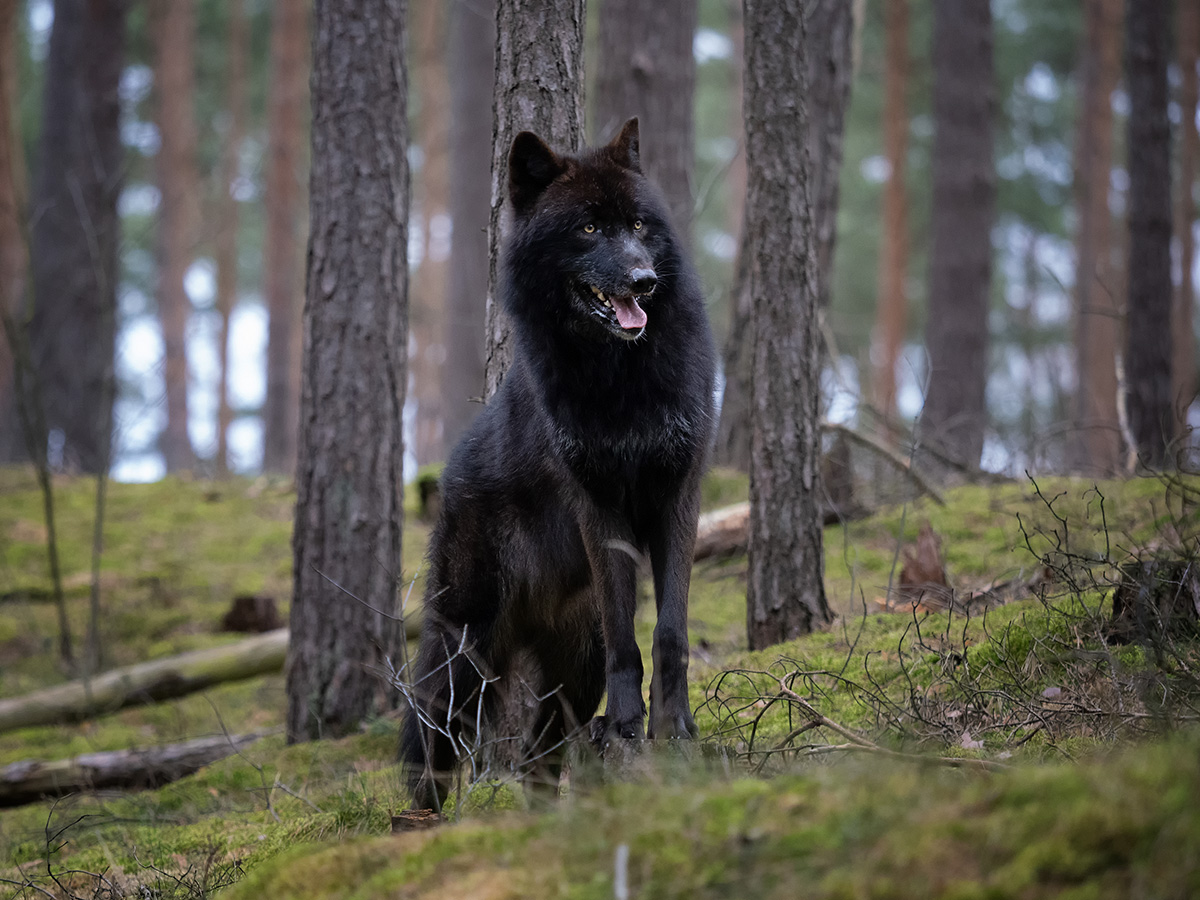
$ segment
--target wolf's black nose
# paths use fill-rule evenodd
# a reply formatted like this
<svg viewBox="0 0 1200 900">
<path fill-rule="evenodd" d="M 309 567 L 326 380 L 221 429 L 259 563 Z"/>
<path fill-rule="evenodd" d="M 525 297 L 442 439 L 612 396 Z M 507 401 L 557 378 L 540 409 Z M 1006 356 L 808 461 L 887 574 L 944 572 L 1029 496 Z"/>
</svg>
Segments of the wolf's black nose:
<svg viewBox="0 0 1200 900">
<path fill-rule="evenodd" d="M 630 272 L 631 288 L 633 293 L 639 295 L 647 294 L 653 291 L 657 283 L 657 276 L 653 269 L 645 268 L 635 268 Z"/>
</svg>

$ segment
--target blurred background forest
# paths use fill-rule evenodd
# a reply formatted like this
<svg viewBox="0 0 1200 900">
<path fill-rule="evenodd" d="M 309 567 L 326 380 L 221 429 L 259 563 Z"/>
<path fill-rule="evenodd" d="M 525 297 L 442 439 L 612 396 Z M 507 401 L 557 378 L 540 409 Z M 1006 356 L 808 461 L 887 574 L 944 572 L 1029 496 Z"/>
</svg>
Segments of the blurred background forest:
<svg viewBox="0 0 1200 900">
<path fill-rule="evenodd" d="M 28 208 L 29 233 L 0 232 L 0 281 L 20 285 L 25 261 L 12 244 L 29 239 L 31 279 L 98 266 L 55 256 L 37 202 L 56 188 L 45 181 L 79 116 L 119 115 L 119 145 L 107 156 L 120 187 L 115 320 L 106 325 L 70 311 L 30 322 L 30 350 L 49 409 L 56 389 L 80 395 L 88 354 L 112 355 L 115 376 L 109 469 L 119 481 L 155 480 L 170 471 L 292 474 L 295 463 L 307 208 L 309 34 L 307 4 L 293 0 L 173 0 L 107 4 L 121 13 L 75 37 L 75 51 L 54 55 L 52 0 L 1 0 L 0 60 L 8 73 L 17 207 Z M 1124 4 L 1111 0 L 993 0 L 995 213 L 992 225 L 986 431 L 979 463 L 985 471 L 1118 471 L 1128 465 L 1119 393 L 1128 253 L 1127 118 L 1132 107 L 1123 62 Z M 925 0 L 855 0 L 833 276 L 829 284 L 823 407 L 829 419 L 884 436 L 909 432 L 921 411 L 927 387 L 925 343 L 934 165 L 933 5 Z M 411 274 L 406 474 L 443 458 L 482 395 L 483 297 L 486 289 L 493 46 L 487 0 L 409 0 L 410 161 L 413 198 L 408 253 Z M 729 329 L 744 196 L 740 3 L 700 0 L 692 49 L 695 58 L 692 240 L 719 343 Z M 1172 13 L 1168 74 L 1173 184 L 1172 407 L 1184 448 L 1195 381 L 1193 292 L 1195 207 L 1197 2 L 1179 0 Z M 56 63 L 117 80 L 119 106 L 107 111 L 72 107 Z M 23 461 L 12 354 L 0 347 L 0 461 Z M 585 56 L 589 137 L 607 140 L 619 121 L 598 121 L 594 101 L 605 41 L 592 3 Z M 87 447 L 50 421 L 49 462 L 66 470 L 96 471 Z M 94 417 L 105 405 L 102 387 L 79 412 Z M 643 119 L 642 135 L 653 135 L 657 123 Z M 11 310 L 23 310 L 14 294 L 3 297 Z"/>
</svg>

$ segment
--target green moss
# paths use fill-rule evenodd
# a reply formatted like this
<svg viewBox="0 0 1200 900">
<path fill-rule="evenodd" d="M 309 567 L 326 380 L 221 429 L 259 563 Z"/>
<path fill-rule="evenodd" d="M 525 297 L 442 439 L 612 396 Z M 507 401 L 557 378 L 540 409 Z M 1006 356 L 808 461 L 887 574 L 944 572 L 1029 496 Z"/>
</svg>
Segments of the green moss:
<svg viewBox="0 0 1200 900">
<path fill-rule="evenodd" d="M 625 842 L 634 895 L 646 897 L 1116 897 L 1138 888 L 1148 895 L 1185 896 L 1200 889 L 1177 862 L 1200 837 L 1192 802 L 1196 777 L 1179 770 L 1200 746 L 1194 738 L 1163 740 L 1081 766 L 1041 764 L 1057 755 L 1093 757 L 1102 741 L 1084 721 L 1051 739 L 1030 729 L 984 735 L 984 756 L 1011 750 L 1018 771 L 989 777 L 840 755 L 819 756 L 800 769 L 781 761 L 764 770 L 786 773 L 769 781 L 743 778 L 746 729 L 753 724 L 757 748 L 771 748 L 805 719 L 792 705 L 768 702 L 782 678 L 825 716 L 890 748 L 980 756 L 882 716 L 874 690 L 904 710 L 917 699 L 936 711 L 954 710 L 973 690 L 1002 695 L 1017 672 L 1031 697 L 1056 686 L 1098 703 L 1115 675 L 1143 684 L 1142 704 L 1187 687 L 1185 676 L 1137 646 L 1104 649 L 1096 640 L 1108 600 L 1103 589 L 1015 603 L 979 618 L 874 612 L 897 568 L 900 541 L 912 541 L 926 518 L 940 535 L 954 582 L 970 587 L 1030 570 L 1037 554 L 1070 552 L 1104 570 L 1104 554 L 1146 545 L 1168 520 L 1186 535 L 1197 524 L 1170 483 L 1149 479 L 1118 483 L 1056 479 L 1040 484 L 1041 498 L 1028 483 L 951 490 L 945 508 L 924 500 L 825 532 L 827 593 L 840 617 L 833 630 L 756 653 L 745 651 L 745 557 L 705 561 L 693 569 L 691 597 L 691 699 L 708 744 L 697 754 L 655 754 L 639 782 L 578 790 L 559 810 L 543 816 L 496 812 L 525 805 L 519 791 L 482 787 L 450 809 L 461 823 L 431 836 L 385 837 L 391 813 L 407 804 L 394 761 L 395 720 L 380 718 L 354 739 L 286 747 L 277 736 L 161 790 L 102 800 L 85 797 L 0 812 L 0 859 L 29 863 L 47 858 L 47 824 L 67 842 L 51 856 L 60 868 L 119 871 L 135 883 L 152 885 L 157 868 L 240 864 L 249 875 L 230 896 L 349 896 L 612 897 L 613 854 Z M 291 594 L 291 494 L 284 484 L 266 481 L 211 484 L 174 479 L 155 486 L 112 485 L 102 572 L 106 662 L 115 665 L 233 640 L 215 630 L 234 593 Z M 0 734 L 0 764 L 233 732 L 278 729 L 284 704 L 283 676 L 271 676 L 77 725 Z M 28 472 L 0 469 L 0 678 L 0 696 L 64 680 L 54 660 L 55 611 L 48 598 L 38 494 Z M 78 635 L 86 618 L 93 481 L 65 478 L 58 485 L 70 614 Z M 745 476 L 717 470 L 705 482 L 706 509 L 746 498 Z M 418 573 L 428 532 L 410 513 L 403 544 L 405 577 Z M 636 631 L 648 668 L 655 611 L 646 585 Z M 743 693 L 744 703 L 718 702 L 714 678 L 739 668 L 722 683 Z M 799 738 L 823 743 L 840 740 L 824 730 Z M 1196 649 L 1178 650 L 1193 666 Z"/>
</svg>

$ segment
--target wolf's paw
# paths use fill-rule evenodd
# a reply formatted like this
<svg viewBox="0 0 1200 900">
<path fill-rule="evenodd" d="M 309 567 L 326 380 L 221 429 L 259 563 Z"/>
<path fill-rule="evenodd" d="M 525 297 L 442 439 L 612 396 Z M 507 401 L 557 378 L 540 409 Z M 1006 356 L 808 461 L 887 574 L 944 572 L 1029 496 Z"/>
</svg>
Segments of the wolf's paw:
<svg viewBox="0 0 1200 900">
<path fill-rule="evenodd" d="M 631 742 L 639 742 L 645 739 L 644 725 L 640 718 L 625 722 L 617 722 L 604 715 L 597 715 L 591 721 L 589 727 L 589 734 L 591 742 L 598 753 L 602 756 L 615 744 L 623 744 Z"/>
</svg>

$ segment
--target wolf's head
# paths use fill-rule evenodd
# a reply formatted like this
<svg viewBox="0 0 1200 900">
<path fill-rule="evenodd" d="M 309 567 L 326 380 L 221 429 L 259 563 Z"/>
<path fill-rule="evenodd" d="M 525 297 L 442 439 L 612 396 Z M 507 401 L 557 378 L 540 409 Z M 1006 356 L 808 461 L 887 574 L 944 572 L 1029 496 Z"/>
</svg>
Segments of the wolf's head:
<svg viewBox="0 0 1200 900">
<path fill-rule="evenodd" d="M 556 154 L 535 133 L 523 132 L 515 138 L 509 157 L 509 193 L 513 216 L 505 255 L 509 309 L 519 318 L 553 322 L 594 338 L 636 340 L 646 332 L 672 292 L 672 282 L 684 268 L 662 196 L 645 178 L 640 168 L 637 118 L 632 118 L 609 144 L 574 156 Z"/>
</svg>

